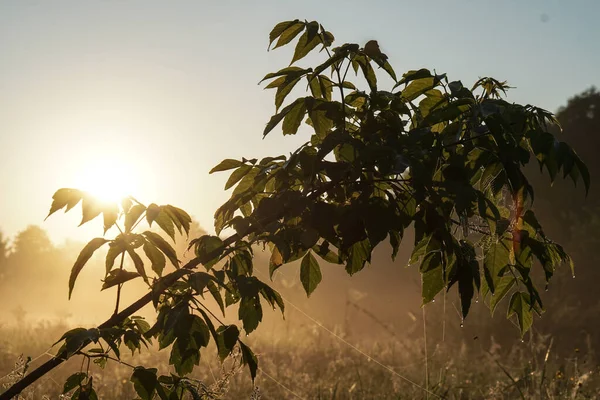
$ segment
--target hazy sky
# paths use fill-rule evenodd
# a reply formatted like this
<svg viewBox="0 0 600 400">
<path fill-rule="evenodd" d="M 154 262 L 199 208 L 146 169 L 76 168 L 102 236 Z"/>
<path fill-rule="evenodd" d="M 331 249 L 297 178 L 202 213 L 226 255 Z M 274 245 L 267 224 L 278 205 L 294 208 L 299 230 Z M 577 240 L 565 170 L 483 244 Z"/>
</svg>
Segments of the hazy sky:
<svg viewBox="0 0 600 400">
<path fill-rule="evenodd" d="M 100 165 L 114 174 L 124 170 L 135 182 L 130 193 L 146 202 L 169 203 L 185 208 L 211 231 L 213 212 L 229 195 L 222 190 L 227 175 L 207 175 L 208 170 L 224 158 L 256 157 L 286 153 L 308 137 L 282 138 L 278 130 L 262 141 L 262 129 L 274 110 L 272 94 L 256 84 L 267 73 L 287 65 L 291 49 L 266 53 L 268 31 L 279 21 L 297 18 L 319 21 L 337 37 L 337 44 L 377 39 L 397 72 L 424 67 L 448 73 L 450 78 L 472 84 L 479 76 L 495 76 L 517 87 L 508 99 L 555 110 L 573 95 L 593 85 L 600 86 L 599 1 L 536 0 L 358 1 L 50 1 L 2 0 L 0 8 L 0 230 L 11 236 L 29 224 L 41 224 L 57 242 L 81 233 L 87 238 L 93 231 L 76 229 L 77 217 L 56 216 L 43 223 L 54 190 L 100 179 L 93 173 Z"/>
</svg>

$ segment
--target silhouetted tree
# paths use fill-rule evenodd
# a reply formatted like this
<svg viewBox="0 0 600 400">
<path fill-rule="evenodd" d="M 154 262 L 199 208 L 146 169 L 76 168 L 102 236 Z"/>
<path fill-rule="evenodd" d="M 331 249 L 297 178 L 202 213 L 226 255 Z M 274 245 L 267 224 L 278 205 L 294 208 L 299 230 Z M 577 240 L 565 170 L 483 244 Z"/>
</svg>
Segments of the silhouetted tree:
<svg viewBox="0 0 600 400">
<path fill-rule="evenodd" d="M 53 250 L 53 245 L 45 230 L 44 230 L 38 226 L 30 225 L 24 230 L 17 234 L 14 240 L 14 255 L 37 254 L 47 252 Z"/>
<path fill-rule="evenodd" d="M 4 236 L 1 231 L 0 234 L 0 281 L 4 278 L 7 262 L 9 251 L 8 246 L 8 242 L 4 237 Z"/>
</svg>

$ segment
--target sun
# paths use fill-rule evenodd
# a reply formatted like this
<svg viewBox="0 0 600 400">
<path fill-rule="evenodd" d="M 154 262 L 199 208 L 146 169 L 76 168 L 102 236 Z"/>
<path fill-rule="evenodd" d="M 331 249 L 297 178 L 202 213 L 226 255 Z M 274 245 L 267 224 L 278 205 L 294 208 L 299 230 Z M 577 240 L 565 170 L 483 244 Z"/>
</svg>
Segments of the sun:
<svg viewBox="0 0 600 400">
<path fill-rule="evenodd" d="M 87 192 L 99 200 L 106 202 L 120 202 L 123 198 L 136 193 L 137 180 L 132 165 L 121 159 L 109 157 L 95 157 L 85 162 L 79 169 L 76 180 L 76 188 Z"/>
</svg>

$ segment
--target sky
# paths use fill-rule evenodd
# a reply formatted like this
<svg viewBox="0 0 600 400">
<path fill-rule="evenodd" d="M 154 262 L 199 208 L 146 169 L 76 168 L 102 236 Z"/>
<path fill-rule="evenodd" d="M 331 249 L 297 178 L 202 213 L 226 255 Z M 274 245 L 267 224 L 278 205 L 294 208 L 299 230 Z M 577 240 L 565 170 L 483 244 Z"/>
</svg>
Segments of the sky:
<svg viewBox="0 0 600 400">
<path fill-rule="evenodd" d="M 213 213 L 230 195 L 222 189 L 228 174 L 207 174 L 222 158 L 250 158 L 286 154 L 309 138 L 305 135 L 283 138 L 277 129 L 263 140 L 262 129 L 274 112 L 273 93 L 256 84 L 266 74 L 288 65 L 292 48 L 267 52 L 268 33 L 277 22 L 293 19 L 317 20 L 336 36 L 336 44 L 377 40 L 397 72 L 425 67 L 448 73 L 449 79 L 472 83 L 480 76 L 493 76 L 517 87 L 509 93 L 509 101 L 534 104 L 555 112 L 570 97 L 593 85 L 600 86 L 598 67 L 600 63 L 600 2 L 594 0 L 562 1 L 555 0 L 325 1 L 57 1 L 3 0 L 0 6 L 0 232 L 11 237 L 31 223 L 46 229 L 56 244 L 68 239 L 84 240 L 102 233 L 99 222 L 77 229 L 80 214 L 55 215 L 44 221 L 55 191 L 62 187 L 96 187 L 117 176 L 133 196 L 145 203 L 172 204 L 185 209 L 208 231 L 212 231 Z"/>
</svg>

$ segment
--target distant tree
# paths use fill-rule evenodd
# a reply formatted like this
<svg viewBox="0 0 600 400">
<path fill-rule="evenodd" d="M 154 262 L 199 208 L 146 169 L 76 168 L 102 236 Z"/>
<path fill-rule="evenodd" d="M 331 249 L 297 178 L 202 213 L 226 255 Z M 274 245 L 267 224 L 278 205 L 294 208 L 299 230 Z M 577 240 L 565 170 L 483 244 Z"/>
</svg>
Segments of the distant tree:
<svg viewBox="0 0 600 400">
<path fill-rule="evenodd" d="M 5 238 L 1 231 L 0 233 L 0 282 L 2 281 L 6 273 L 6 269 L 7 261 L 9 253 L 8 241 Z"/>
<path fill-rule="evenodd" d="M 570 337 L 568 347 L 582 345 L 586 337 L 581 337 L 580 333 L 584 331 L 592 335 L 592 341 L 596 343 L 600 340 L 600 325 L 593 323 L 600 309 L 600 299 L 597 294 L 596 286 L 600 276 L 600 254 L 597 250 L 600 246 L 600 192 L 597 186 L 591 187 L 589 196 L 585 198 L 579 193 L 574 193 L 566 183 L 558 180 L 552 187 L 547 185 L 547 178 L 531 170 L 531 180 L 536 190 L 536 198 L 534 206 L 540 218 L 544 220 L 547 231 L 561 240 L 577 264 L 577 279 L 571 279 L 571 274 L 561 274 L 551 285 L 552 296 L 548 305 L 549 313 L 549 320 L 543 322 L 547 330 L 563 337 Z M 600 175 L 600 93 L 593 87 L 567 100 L 567 105 L 559 109 L 556 116 L 562 128 L 562 133 L 556 133 L 567 139 L 586 163 L 592 177 Z"/>
<path fill-rule="evenodd" d="M 34 225 L 30 225 L 24 230 L 17 234 L 13 242 L 13 252 L 15 256 L 25 256 L 29 257 L 36 256 L 41 253 L 45 253 L 53 250 L 54 248 L 53 244 L 45 230 L 38 226 Z"/>
<path fill-rule="evenodd" d="M 71 356 L 82 356 L 103 366 L 118 355 L 122 343 L 134 352 L 142 349 L 147 340 L 156 339 L 161 349 L 170 346 L 170 360 L 177 374 L 159 376 L 157 368 L 134 367 L 131 378 L 138 396 L 145 400 L 158 395 L 161 399 L 180 398 L 187 392 L 200 399 L 202 386 L 186 377 L 200 361 L 201 351 L 213 339 L 221 360 L 238 353 L 254 379 L 257 372 L 257 358 L 246 344 L 237 325 L 223 323 L 215 311 L 235 308 L 246 335 L 258 328 L 263 316 L 263 304 L 284 310 L 283 298 L 259 276 L 255 276 L 253 246 L 271 249 L 270 274 L 286 263 L 300 259 L 300 281 L 309 297 L 322 280 L 320 261 L 341 264 L 351 276 L 369 265 L 374 247 L 387 240 L 395 258 L 406 229 L 414 229 L 414 245 L 410 263 L 420 265 L 423 304 L 431 302 L 440 293 L 457 287 L 462 317 L 466 317 L 477 292 L 495 309 L 503 298 L 508 298 L 508 317 L 514 317 L 523 334 L 531 328 L 534 314 L 542 314 L 542 298 L 531 277 L 533 268 L 540 268 L 548 281 L 560 264 L 572 262 L 561 246 L 547 238 L 531 206 L 535 193 L 522 169 L 534 155 L 554 181 L 559 171 L 589 189 L 588 169 L 569 145 L 556 141 L 550 127 L 557 122 L 551 113 L 533 106 L 510 103 L 502 98 L 509 86 L 492 78 L 481 78 L 471 88 L 426 69 L 408 71 L 399 79 L 374 39 L 363 45 L 349 43 L 333 48 L 334 36 L 317 22 L 295 20 L 280 23 L 270 32 L 270 43 L 280 48 L 299 36 L 290 66 L 266 75 L 267 88 L 275 89 L 275 113 L 267 123 L 263 136 L 280 126 L 284 135 L 298 134 L 304 121 L 308 140 L 290 155 L 259 159 L 224 160 L 210 171 L 232 171 L 224 189 L 233 188 L 230 199 L 214 213 L 217 236 L 227 227 L 237 232 L 225 239 L 206 234 L 189 241 L 195 257 L 182 266 L 172 245 L 153 231 L 137 232 L 140 221 L 158 225 L 171 239 L 190 230 L 191 219 L 186 212 L 173 206 L 145 205 L 130 197 L 121 204 L 103 204 L 77 189 L 61 189 L 55 193 L 49 214 L 82 203 L 82 224 L 102 214 L 105 232 L 116 224 L 121 232 L 111 240 L 100 236 L 87 243 L 73 266 L 69 282 L 69 296 L 79 274 L 96 249 L 107 246 L 105 289 L 116 287 L 116 310 L 114 315 L 95 329 L 76 328 L 64 334 L 58 354 L 11 387 L 0 399 L 11 397 Z M 90 371 L 82 370 L 68 378 L 64 392 L 75 391 L 73 398 L 96 398 Z M 142 279 L 149 285 L 149 293 L 118 313 L 122 285 L 133 279 Z M 326 59 L 313 68 L 302 68 L 296 63 L 319 47 Z M 133 314 L 151 301 L 156 308 L 157 320 L 153 326 Z M 299 83 L 309 94 L 285 104 L 285 99 Z M 384 90 L 376 72 L 378 66 L 388 77 L 391 88 Z M 167 260 L 177 268 L 176 272 L 163 274 Z M 350 82 L 348 72 L 362 75 L 358 83 Z M 133 268 L 125 269 L 124 258 L 132 260 Z M 105 345 L 87 351 L 91 342 Z M 151 262 L 146 266 L 140 256 L 143 252 Z M 207 296 L 216 307 L 208 307 Z M 365 82 L 364 91 L 355 86 Z"/>
<path fill-rule="evenodd" d="M 597 176 L 600 172 L 600 158 L 598 154 L 600 150 L 600 93 L 593 87 L 568 100 L 567 105 L 559 109 L 556 116 L 562 128 L 562 132 L 558 133 L 559 129 L 555 127 L 555 132 L 560 136 L 568 140 L 588 167 L 591 176 Z M 592 187 L 590 196 L 585 197 L 580 193 L 574 193 L 565 182 L 557 181 L 550 188 L 547 178 L 535 173 L 531 167 L 530 175 L 537 192 L 536 208 L 540 214 L 545 216 L 547 221 L 547 230 L 565 238 L 565 225 L 576 225 L 589 219 L 590 213 L 597 213 L 600 206 L 599 188 Z"/>
</svg>

